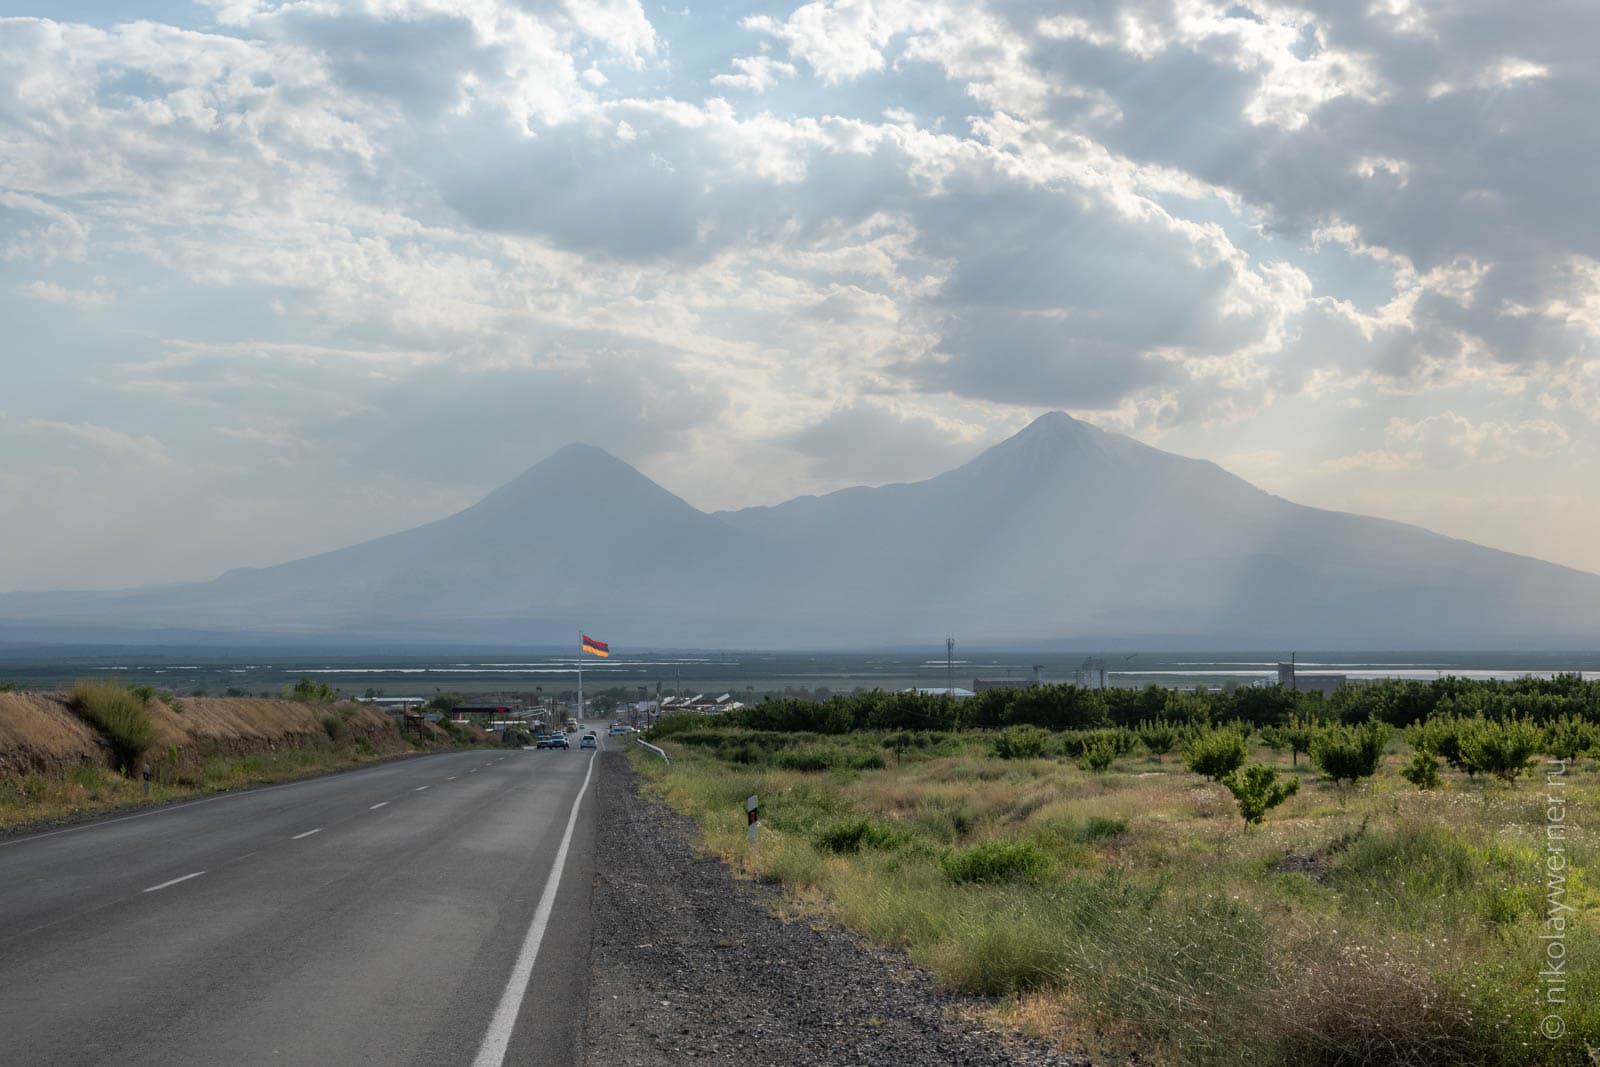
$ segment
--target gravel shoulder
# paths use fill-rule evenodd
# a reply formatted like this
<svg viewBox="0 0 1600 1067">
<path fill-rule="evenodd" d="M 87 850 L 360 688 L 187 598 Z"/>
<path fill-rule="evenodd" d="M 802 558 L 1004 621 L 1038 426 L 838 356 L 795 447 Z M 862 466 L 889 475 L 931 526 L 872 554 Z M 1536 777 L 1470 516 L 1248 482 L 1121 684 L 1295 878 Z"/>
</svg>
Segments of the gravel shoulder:
<svg viewBox="0 0 1600 1067">
<path fill-rule="evenodd" d="M 651 1067 L 690 1061 L 753 1067 L 931 1064 L 1014 1067 L 1088 1063 L 1085 1059 L 1060 1056 L 1042 1043 L 999 1033 L 970 1021 L 982 1002 L 942 993 L 902 956 L 872 947 L 847 931 L 780 919 L 772 913 L 782 891 L 769 885 L 736 880 L 722 863 L 696 853 L 693 822 L 641 793 L 637 776 L 621 752 L 607 751 L 599 756 L 591 963 L 586 1038 L 588 1067 Z"/>
</svg>

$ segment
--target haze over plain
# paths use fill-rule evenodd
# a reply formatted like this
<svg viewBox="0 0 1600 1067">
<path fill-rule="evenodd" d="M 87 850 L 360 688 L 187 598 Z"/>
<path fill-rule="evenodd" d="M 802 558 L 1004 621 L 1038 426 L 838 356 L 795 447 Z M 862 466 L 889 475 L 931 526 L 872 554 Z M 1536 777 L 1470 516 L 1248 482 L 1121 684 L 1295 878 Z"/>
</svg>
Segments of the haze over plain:
<svg viewBox="0 0 1600 1067">
<path fill-rule="evenodd" d="M 427 525 L 277 567 L 233 571 L 208 584 L 115 593 L 0 596 L 0 631 L 65 639 L 130 639 L 143 632 L 403 641 L 567 643 L 574 621 L 605 614 L 609 636 L 633 645 L 831 648 L 913 644 L 956 629 L 981 645 L 1138 641 L 1147 647 L 1578 648 L 1600 642 L 1600 577 L 1462 542 L 1402 524 L 1303 507 L 1263 492 L 1207 462 L 1178 457 L 1053 412 L 960 468 L 919 483 L 854 488 L 771 507 L 701 513 L 601 448 L 569 444 L 468 509 Z"/>
</svg>

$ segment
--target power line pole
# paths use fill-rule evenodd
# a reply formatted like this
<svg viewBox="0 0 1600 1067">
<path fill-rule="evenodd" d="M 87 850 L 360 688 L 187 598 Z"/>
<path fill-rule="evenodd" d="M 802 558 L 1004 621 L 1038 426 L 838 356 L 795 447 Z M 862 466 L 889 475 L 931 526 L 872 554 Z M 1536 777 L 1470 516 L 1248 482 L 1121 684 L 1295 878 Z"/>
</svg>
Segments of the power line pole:
<svg viewBox="0 0 1600 1067">
<path fill-rule="evenodd" d="M 947 698 L 954 701 L 953 670 L 953 650 L 955 646 L 955 639 L 951 635 L 947 640 Z"/>
</svg>

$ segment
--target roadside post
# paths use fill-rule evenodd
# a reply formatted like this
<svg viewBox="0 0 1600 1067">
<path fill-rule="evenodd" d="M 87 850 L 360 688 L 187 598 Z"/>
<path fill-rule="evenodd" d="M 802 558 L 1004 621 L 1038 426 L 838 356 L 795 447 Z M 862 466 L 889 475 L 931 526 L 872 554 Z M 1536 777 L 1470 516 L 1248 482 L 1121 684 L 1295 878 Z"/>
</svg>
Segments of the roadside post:
<svg viewBox="0 0 1600 1067">
<path fill-rule="evenodd" d="M 143 791 L 145 796 L 149 796 L 151 789 L 152 771 L 151 766 L 147 760 L 142 767 Z"/>
<path fill-rule="evenodd" d="M 752 847 L 756 846 L 759 825 L 758 810 L 758 800 L 756 795 L 752 795 L 747 798 L 746 804 L 748 821 L 747 836 L 748 845 Z"/>
</svg>

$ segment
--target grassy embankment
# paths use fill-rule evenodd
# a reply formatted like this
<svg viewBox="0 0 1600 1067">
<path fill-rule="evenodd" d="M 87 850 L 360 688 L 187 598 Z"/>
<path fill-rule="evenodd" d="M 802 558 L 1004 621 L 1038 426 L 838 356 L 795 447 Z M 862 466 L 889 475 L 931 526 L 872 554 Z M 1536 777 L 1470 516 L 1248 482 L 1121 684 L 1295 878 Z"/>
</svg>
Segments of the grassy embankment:
<svg viewBox="0 0 1600 1067">
<path fill-rule="evenodd" d="M 835 736 L 699 727 L 656 739 L 675 755 L 670 769 L 641 749 L 636 766 L 671 804 L 699 820 L 705 848 L 748 876 L 782 882 L 795 910 L 834 918 L 874 940 L 901 948 L 951 987 L 997 996 L 996 1019 L 1092 1052 L 1098 1062 L 1253 1064 L 1589 1064 L 1582 1037 L 1600 1044 L 1600 901 L 1589 881 L 1600 780 L 1592 759 L 1566 770 L 1565 896 L 1566 1005 L 1545 1007 L 1546 788 L 1542 764 L 1515 784 L 1446 770 L 1438 787 L 1421 791 L 1401 776 L 1406 745 L 1392 740 L 1377 774 L 1354 785 L 1329 782 L 1306 761 L 1250 743 L 1250 758 L 1300 783 L 1297 792 L 1248 830 L 1226 788 L 1186 769 L 1180 753 L 1125 752 L 1101 772 L 1060 752 L 1071 733 L 1056 734 L 1039 758 L 998 758 L 995 732 L 850 732 Z M 751 793 L 761 797 L 762 839 L 747 849 L 743 801 Z M 1549 1041 L 1538 1028 L 1550 1014 L 1560 1015 L 1568 1036 Z"/>
<path fill-rule="evenodd" d="M 330 690 L 302 694 L 306 699 L 179 698 L 147 688 L 92 681 L 78 683 L 69 694 L 0 693 L 0 829 L 85 816 L 115 809 L 274 782 L 466 742 L 466 738 L 433 728 L 423 737 L 403 733 L 387 714 L 337 698 Z M 148 795 L 141 774 L 147 763 L 152 775 Z"/>
</svg>

